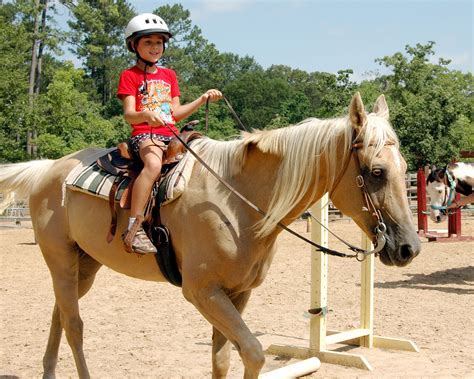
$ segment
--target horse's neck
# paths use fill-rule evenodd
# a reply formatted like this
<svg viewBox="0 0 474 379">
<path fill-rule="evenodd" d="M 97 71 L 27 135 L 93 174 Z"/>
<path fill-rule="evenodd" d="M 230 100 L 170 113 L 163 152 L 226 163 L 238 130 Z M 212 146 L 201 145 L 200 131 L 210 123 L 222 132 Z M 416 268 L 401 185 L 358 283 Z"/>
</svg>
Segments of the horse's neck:
<svg viewBox="0 0 474 379">
<path fill-rule="evenodd" d="M 254 146 L 251 146 L 248 152 L 245 164 L 243 169 L 237 180 L 239 186 L 260 209 L 268 212 L 270 205 L 270 200 L 274 194 L 275 185 L 281 174 L 280 169 L 282 164 L 283 158 L 270 154 L 264 153 Z M 326 170 L 326 163 L 328 160 L 324 152 L 319 158 L 319 173 L 307 171 L 299 173 L 303 175 L 310 177 L 313 184 L 307 192 L 303 193 L 300 201 L 292 205 L 291 209 L 286 209 L 287 213 L 283 220 L 286 225 L 298 217 L 319 199 L 320 199 L 327 190 L 328 179 L 328 173 Z M 336 173 L 342 170 L 343 162 L 331 162 L 337 165 Z M 299 188 L 288 188 L 288 197 L 292 191 L 299 191 Z M 307 159 L 316 159 L 316 158 L 313 156 Z"/>
<path fill-rule="evenodd" d="M 464 195 L 468 195 L 472 193 L 472 189 L 474 185 L 474 164 L 458 163 L 449 166 L 448 169 L 451 175 L 455 178 L 456 182 L 456 191 Z"/>
</svg>

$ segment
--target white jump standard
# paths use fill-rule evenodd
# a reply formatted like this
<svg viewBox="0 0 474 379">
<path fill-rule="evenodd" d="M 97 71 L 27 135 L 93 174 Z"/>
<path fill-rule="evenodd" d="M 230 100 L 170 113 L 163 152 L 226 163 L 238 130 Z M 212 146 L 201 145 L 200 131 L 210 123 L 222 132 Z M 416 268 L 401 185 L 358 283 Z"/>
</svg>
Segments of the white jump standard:
<svg viewBox="0 0 474 379">
<path fill-rule="evenodd" d="M 327 304 L 327 285 L 328 259 L 327 255 L 317 251 L 312 246 L 311 271 L 311 309 L 321 308 L 321 314 L 311 316 L 310 324 L 310 339 L 308 348 L 273 344 L 266 350 L 267 354 L 285 356 L 300 359 L 307 359 L 311 357 L 317 357 L 323 362 L 359 368 L 369 370 L 374 370 L 365 357 L 361 355 L 328 350 L 329 345 L 340 343 L 363 346 L 369 348 L 374 347 L 419 352 L 418 348 L 415 343 L 409 340 L 377 336 L 373 335 L 373 320 L 374 266 L 374 255 L 368 255 L 361 264 L 361 292 L 360 315 L 360 328 L 343 331 L 327 330 L 326 324 Z M 315 218 L 327 227 L 328 223 L 328 195 L 326 194 L 313 207 L 311 211 Z M 312 225 L 311 236 L 313 241 L 324 246 L 328 246 L 328 231 L 321 226 Z M 369 250 L 373 248 L 370 240 L 362 232 L 362 248 Z"/>
</svg>

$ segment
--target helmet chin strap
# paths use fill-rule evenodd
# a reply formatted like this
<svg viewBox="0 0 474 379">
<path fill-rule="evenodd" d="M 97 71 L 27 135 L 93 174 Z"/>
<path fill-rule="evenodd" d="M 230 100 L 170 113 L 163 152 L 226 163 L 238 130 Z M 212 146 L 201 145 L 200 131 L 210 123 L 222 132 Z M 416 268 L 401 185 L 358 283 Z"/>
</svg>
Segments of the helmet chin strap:
<svg viewBox="0 0 474 379">
<path fill-rule="evenodd" d="M 144 88 L 142 92 L 143 95 L 146 95 L 148 93 L 147 82 L 147 68 L 148 66 L 152 67 L 157 63 L 153 62 L 143 59 L 135 48 L 132 49 L 135 50 L 135 55 L 136 53 L 137 60 L 141 61 L 145 64 L 144 73 Z M 164 54 L 165 48 L 165 47 L 164 45 L 163 52 Z M 139 41 L 135 41 L 136 44 Z"/>
<path fill-rule="evenodd" d="M 144 59 L 139 55 L 138 51 L 136 51 L 136 55 L 138 60 L 143 62 L 145 64 L 144 71 L 144 87 L 142 91 L 142 95 L 144 95 L 148 94 L 147 79 L 147 68 L 148 66 L 152 67 L 156 64 L 155 63 Z"/>
<path fill-rule="evenodd" d="M 145 62 L 145 71 L 147 66 L 153 67 L 155 64 L 156 63 L 146 60 L 140 56 L 138 52 L 136 52 L 137 59 L 143 62 L 144 64 Z"/>
</svg>

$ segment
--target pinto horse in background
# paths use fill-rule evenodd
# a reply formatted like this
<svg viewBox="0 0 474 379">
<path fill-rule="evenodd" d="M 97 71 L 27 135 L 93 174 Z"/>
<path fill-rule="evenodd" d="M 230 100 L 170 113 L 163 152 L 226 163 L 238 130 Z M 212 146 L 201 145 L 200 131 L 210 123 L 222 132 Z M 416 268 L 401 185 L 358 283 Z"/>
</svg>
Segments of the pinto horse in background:
<svg viewBox="0 0 474 379">
<path fill-rule="evenodd" d="M 408 203 L 405 179 L 406 163 L 400 153 L 398 139 L 389 122 L 389 111 L 383 95 L 378 98 L 371 113 L 367 114 L 358 92 L 349 104 L 349 116 L 326 120 L 310 119 L 286 128 L 248 133 L 233 141 L 217 141 L 207 138 L 196 140 L 191 146 L 201 159 L 246 198 L 267 212 L 264 218 L 231 192 L 200 164 L 195 163 L 187 188 L 179 198 L 161 208 L 161 221 L 170 230 L 177 263 L 182 276 L 182 293 L 212 325 L 212 378 L 224 378 L 228 372 L 232 344 L 238 352 L 245 367 L 244 378 L 256 379 L 264 363 L 262 346 L 241 317 L 252 290 L 263 282 L 276 252 L 276 239 L 281 230 L 277 224 L 289 225 L 328 191 L 335 206 L 356 222 L 369 237 L 374 239 L 379 217 L 384 219 L 386 242 L 378 255 L 385 265 L 406 266 L 419 254 L 421 248 Z M 61 336 L 63 329 L 72 351 L 80 378 L 89 378 L 83 346 L 83 323 L 79 313 L 79 299 L 88 292 L 100 267 L 105 265 L 122 274 L 151 281 L 164 282 L 165 278 L 158 268 L 153 256 L 138 257 L 126 253 L 119 237 L 107 244 L 106 237 L 110 221 L 109 205 L 106 200 L 66 188 L 66 196 L 63 200 L 63 183 L 71 170 L 97 150 L 87 149 L 56 160 L 42 160 L 0 166 L 0 191 L 8 197 L 15 190 L 20 197 L 29 196 L 30 211 L 36 238 L 52 277 L 56 302 L 54 307 L 49 338 L 43 361 L 45 378 L 54 378 Z M 129 215 L 129 210 L 120 210 L 118 216 L 118 230 L 125 230 Z M 368 211 L 367 197 L 377 212 Z M 365 193 L 361 189 L 361 182 L 365 184 Z"/>
<path fill-rule="evenodd" d="M 456 192 L 465 196 L 473 196 L 474 176 L 474 163 L 466 163 L 459 162 L 450 164 L 443 168 L 439 169 L 433 166 L 426 180 L 426 190 L 430 198 L 430 218 L 437 223 L 441 222 L 446 218 L 447 212 L 447 208 L 453 203 Z"/>
</svg>

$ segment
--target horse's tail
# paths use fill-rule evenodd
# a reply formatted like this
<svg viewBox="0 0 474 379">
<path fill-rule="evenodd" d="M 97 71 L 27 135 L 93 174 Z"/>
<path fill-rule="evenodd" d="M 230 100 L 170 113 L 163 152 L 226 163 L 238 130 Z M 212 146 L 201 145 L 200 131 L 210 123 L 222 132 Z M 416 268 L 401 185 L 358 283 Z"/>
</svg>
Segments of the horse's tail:
<svg viewBox="0 0 474 379">
<path fill-rule="evenodd" d="M 23 199 L 27 198 L 37 182 L 51 167 L 55 161 L 53 160 L 38 160 L 34 161 L 0 165 L 0 194 L 4 195 L 0 200 L 0 214 L 17 199 Z"/>
</svg>

